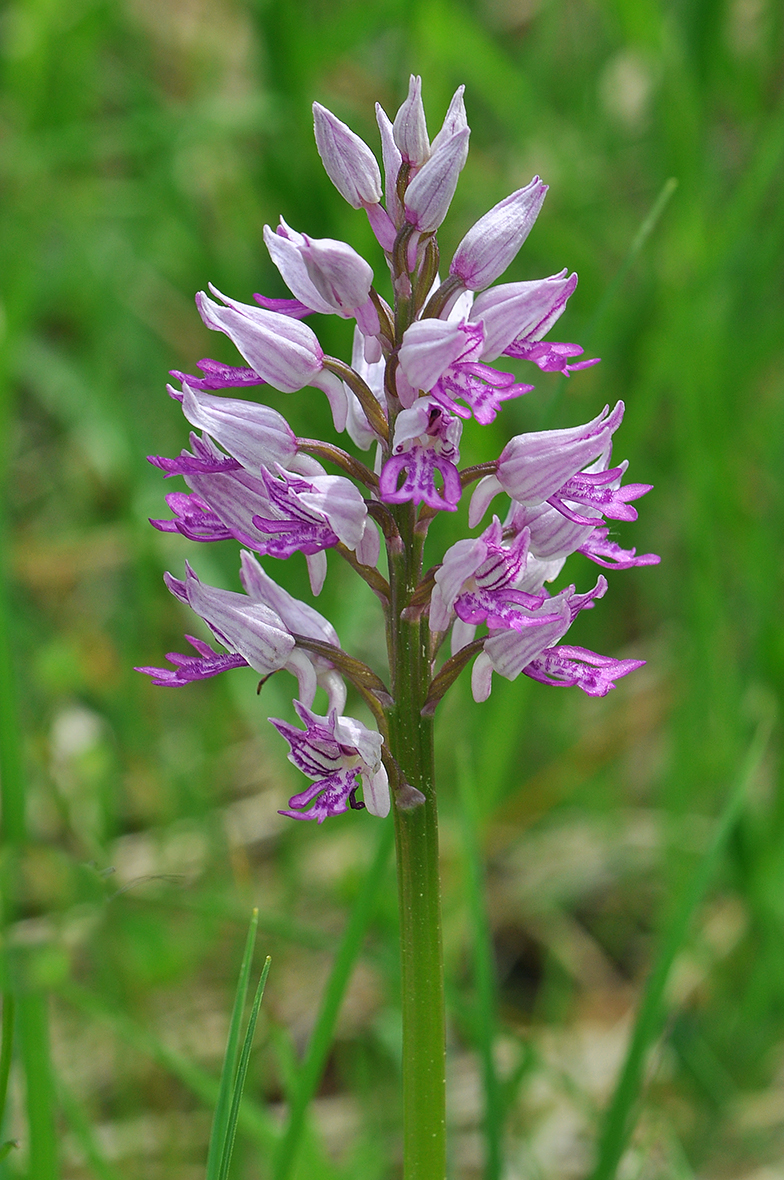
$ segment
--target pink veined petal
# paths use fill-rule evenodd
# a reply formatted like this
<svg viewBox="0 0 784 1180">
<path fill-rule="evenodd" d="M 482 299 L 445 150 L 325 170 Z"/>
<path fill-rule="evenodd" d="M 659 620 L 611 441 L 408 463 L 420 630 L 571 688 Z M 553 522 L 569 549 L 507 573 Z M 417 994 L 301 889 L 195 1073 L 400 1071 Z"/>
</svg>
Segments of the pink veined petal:
<svg viewBox="0 0 784 1180">
<path fill-rule="evenodd" d="M 545 684 L 568 687 L 577 686 L 591 696 L 602 697 L 616 687 L 615 681 L 644 665 L 646 661 L 630 659 L 618 660 L 603 656 L 583 648 L 567 646 L 555 646 L 544 651 L 523 670 L 524 674 Z"/>
<path fill-rule="evenodd" d="M 486 558 L 487 546 L 482 538 L 460 540 L 446 551 L 442 565 L 435 574 L 435 586 L 431 597 L 430 614 L 430 627 L 436 631 L 444 630 L 448 627 L 455 601 L 466 580 L 472 576 Z"/>
</svg>

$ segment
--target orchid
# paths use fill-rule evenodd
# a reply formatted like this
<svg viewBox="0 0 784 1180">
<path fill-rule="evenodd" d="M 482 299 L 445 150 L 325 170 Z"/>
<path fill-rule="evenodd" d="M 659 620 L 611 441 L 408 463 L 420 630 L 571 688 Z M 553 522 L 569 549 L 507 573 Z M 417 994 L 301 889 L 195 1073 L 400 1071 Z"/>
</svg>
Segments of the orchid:
<svg viewBox="0 0 784 1180">
<path fill-rule="evenodd" d="M 381 758 L 382 736 L 351 717 L 339 716 L 336 709 L 332 709 L 327 717 L 319 717 L 298 701 L 293 706 L 306 727 L 304 732 L 282 720 L 269 719 L 290 745 L 289 759 L 299 769 L 314 781 L 311 787 L 291 798 L 288 810 L 282 810 L 281 814 L 297 819 L 315 819 L 321 824 L 327 817 L 344 813 L 349 806 L 357 811 L 366 807 L 372 814 L 383 817 L 389 813 L 390 805 L 387 773 Z M 362 778 L 364 802 L 357 800 L 358 776 Z"/>
<path fill-rule="evenodd" d="M 624 482 L 628 463 L 610 459 L 625 405 L 607 406 L 583 425 L 515 434 L 494 459 L 461 470 L 460 443 L 465 420 L 487 425 L 535 387 L 506 370 L 507 359 L 566 376 L 598 363 L 577 344 L 546 339 L 576 291 L 577 277 L 565 269 L 545 277 L 495 285 L 534 228 L 548 189 L 538 176 L 489 210 L 462 238 L 441 282 L 436 232 L 446 216 L 467 155 L 469 134 L 462 86 L 455 92 L 437 136 L 430 140 L 418 76 L 411 78 L 407 96 L 393 119 L 377 106 L 383 173 L 370 146 L 318 102 L 313 107 L 316 144 L 327 174 L 350 207 L 365 210 L 380 250 L 373 267 L 345 242 L 311 237 L 284 222 L 264 228 L 264 241 L 291 297 L 255 296 L 253 305 L 223 295 L 213 287 L 195 297 L 204 325 L 230 338 L 243 364 L 198 360 L 201 376 L 172 371 L 182 388 L 168 387 L 192 429 L 189 444 L 176 458 L 150 457 L 169 479 L 179 475 L 188 487 L 165 496 L 172 517 L 151 522 L 160 531 L 200 542 L 233 539 L 242 544 L 241 592 L 206 585 L 188 565 L 184 580 L 165 575 L 170 592 L 201 619 L 223 652 L 201 637 L 187 637 L 196 654 L 170 653 L 171 668 L 142 667 L 156 685 L 174 687 L 249 665 L 264 679 L 286 670 L 298 679 L 292 706 L 304 729 L 280 718 L 269 719 L 290 746 L 289 760 L 312 781 L 280 810 L 286 817 L 323 822 L 356 809 L 383 818 L 391 809 L 397 833 L 403 973 L 405 1152 L 412 1176 L 444 1176 L 444 1050 L 436 807 L 432 746 L 433 715 L 446 690 L 470 663 L 473 698 L 486 700 L 495 674 L 511 680 L 522 674 L 546 686 L 577 688 L 601 698 L 644 661 L 602 654 L 563 641 L 583 610 L 593 609 L 609 588 L 603 573 L 589 590 L 555 584 L 569 555 L 578 552 L 609 571 L 656 564 L 658 556 L 624 548 L 611 535 L 612 522 L 632 522 L 649 484 Z M 259 560 L 304 554 L 313 593 L 318 594 L 328 573 L 328 553 L 347 563 L 370 586 L 384 611 L 389 659 L 388 678 L 343 650 L 333 625 L 310 605 L 285 592 Z M 336 442 L 297 437 L 282 414 L 262 402 L 224 395 L 226 388 L 264 393 L 265 384 L 286 394 L 313 386 L 328 397 L 336 432 L 369 457 L 368 461 Z M 458 513 L 472 484 L 467 527 L 476 530 L 499 495 L 505 505 L 479 533 L 458 539 L 426 573 L 422 553 L 430 524 L 438 512 Z M 355 321 L 351 363 L 326 355 L 306 319 L 313 312 Z M 363 701 L 371 725 L 344 713 L 350 690 Z M 376 286 L 377 274 L 389 271 L 387 298 Z M 314 712 L 318 695 L 326 696 L 326 712 Z M 387 559 L 379 569 L 382 539 Z"/>
</svg>

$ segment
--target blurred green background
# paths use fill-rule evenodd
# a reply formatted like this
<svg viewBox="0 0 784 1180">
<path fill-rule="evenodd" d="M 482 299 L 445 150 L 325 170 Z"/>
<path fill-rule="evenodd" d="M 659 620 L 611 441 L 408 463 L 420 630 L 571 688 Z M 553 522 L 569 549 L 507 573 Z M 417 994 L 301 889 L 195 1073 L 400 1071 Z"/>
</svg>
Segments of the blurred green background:
<svg viewBox="0 0 784 1180">
<path fill-rule="evenodd" d="M 395 111 L 412 70 L 422 74 L 432 135 L 457 84 L 465 82 L 472 150 L 440 242 L 445 259 L 478 215 L 539 172 L 551 187 L 542 215 L 505 281 L 577 269 L 581 282 L 553 338 L 579 341 L 603 363 L 564 382 L 537 373 L 537 391 L 465 437 L 464 460 L 491 459 L 512 432 L 584 422 L 621 396 L 628 405 L 615 456 L 631 460 L 631 478 L 656 485 L 618 539 L 662 556 L 662 566 L 611 574 L 608 596 L 574 628 L 572 642 L 650 661 L 605 700 L 498 677 L 490 701 L 477 707 L 459 682 L 438 717 L 449 1013 L 452 1176 L 549 1180 L 586 1176 L 638 998 L 662 928 L 704 852 L 757 724 L 776 713 L 784 661 L 782 622 L 784 10 L 778 0 L 163 0 L 20 0 L 2 6 L 0 117 L 0 452 L 2 456 L 0 731 L 3 754 L 4 993 L 17 1001 L 5 1138 L 20 1141 L 0 1165 L 0 1176 L 48 1180 L 196 1180 L 202 1176 L 215 1088 L 249 913 L 260 907 L 259 955 L 273 955 L 233 1174 L 263 1179 L 342 932 L 364 896 L 369 911 L 294 1175 L 379 1180 L 400 1175 L 396 905 L 392 864 L 366 886 L 380 825 L 354 812 L 320 828 L 276 815 L 301 784 L 266 716 L 289 716 L 293 682 L 282 674 L 255 696 L 255 675 L 237 672 L 180 690 L 155 689 L 131 667 L 159 663 L 194 624 L 164 590 L 161 574 L 190 560 L 206 580 L 237 589 L 237 546 L 197 546 L 150 529 L 146 517 L 165 515 L 164 482 L 145 455 L 178 453 L 187 436 L 179 407 L 164 394 L 165 375 L 206 355 L 233 362 L 231 345 L 202 327 L 191 297 L 210 280 L 236 298 L 285 293 L 262 245 L 262 227 L 282 216 L 299 231 L 345 239 L 369 257 L 384 290 L 384 263 L 363 216 L 343 204 L 322 172 L 312 139 L 310 102 L 322 101 L 377 149 L 373 101 Z M 668 982 L 665 1022 L 620 1174 L 628 1179 L 781 1180 L 784 1171 L 784 813 L 774 735 Z M 383 670 L 378 612 L 372 594 L 333 559 L 319 608 L 334 620 L 344 646 Z M 324 395 L 272 395 L 299 434 L 331 436 Z M 349 356 L 348 325 L 314 319 L 327 351 Z M 302 560 L 265 566 L 291 590 L 309 599 Z M 465 531 L 465 508 L 434 537 L 433 554 Z M 584 590 L 597 571 L 578 556 L 566 572 Z"/>
</svg>

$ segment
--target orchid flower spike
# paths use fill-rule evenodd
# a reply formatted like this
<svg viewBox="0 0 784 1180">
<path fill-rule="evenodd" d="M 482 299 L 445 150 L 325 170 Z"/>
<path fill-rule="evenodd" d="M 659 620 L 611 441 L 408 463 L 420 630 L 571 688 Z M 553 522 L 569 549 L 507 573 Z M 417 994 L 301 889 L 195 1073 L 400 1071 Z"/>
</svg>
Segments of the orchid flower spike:
<svg viewBox="0 0 784 1180">
<path fill-rule="evenodd" d="M 611 458 L 625 405 L 607 406 L 582 425 L 507 435 L 499 455 L 481 456 L 481 428 L 510 413 L 505 404 L 535 391 L 524 377 L 536 372 L 575 374 L 598 363 L 573 342 L 548 338 L 577 291 L 577 275 L 564 269 L 543 277 L 497 284 L 536 224 L 548 187 L 538 176 L 493 206 L 464 234 L 441 282 L 437 233 L 446 216 L 467 157 L 470 135 L 462 86 L 457 87 L 436 137 L 430 140 L 419 75 L 411 75 L 407 95 L 392 119 L 376 105 L 384 177 L 372 148 L 323 105 L 313 104 L 315 143 L 329 178 L 351 207 L 364 210 L 383 253 L 372 265 L 345 241 L 310 236 L 281 221 L 262 230 L 267 249 L 290 293 L 286 298 L 255 295 L 255 304 L 241 303 L 211 288 L 195 297 L 204 324 L 232 340 L 243 363 L 200 359 L 198 376 L 173 370 L 182 387 L 168 386 L 191 428 L 188 444 L 176 457 L 150 456 L 166 477 L 185 481 L 165 496 L 170 516 L 150 522 L 162 533 L 196 542 L 237 541 L 241 546 L 240 592 L 208 586 L 187 565 L 184 580 L 165 575 L 170 592 L 197 614 L 220 648 L 188 636 L 194 654 L 170 653 L 168 668 L 143 667 L 156 685 L 178 686 L 237 667 L 251 667 L 263 678 L 285 669 L 298 679 L 294 709 L 304 728 L 272 718 L 311 785 L 291 797 L 283 815 L 320 822 L 354 809 L 384 817 L 391 808 L 432 806 L 420 768 L 411 769 L 409 753 L 428 744 L 411 737 L 469 663 L 474 699 L 486 700 L 495 674 L 603 696 L 643 661 L 600 654 L 569 642 L 571 625 L 603 598 L 609 585 L 603 572 L 587 591 L 557 583 L 567 560 L 576 551 L 607 571 L 657 564 L 658 556 L 625 547 L 615 535 L 616 522 L 633 522 L 649 484 L 626 481 L 628 464 Z M 389 659 L 388 684 L 379 672 L 342 649 L 332 622 L 275 582 L 271 561 L 302 554 L 313 596 L 319 595 L 332 562 L 343 561 L 368 584 L 384 611 Z M 326 393 L 342 443 L 296 435 L 277 406 L 263 404 L 269 388 L 290 395 L 310 385 Z M 467 526 L 482 532 L 458 538 L 424 571 L 424 543 L 433 518 L 442 511 L 458 517 L 464 489 L 471 488 Z M 351 364 L 325 354 L 316 332 L 304 320 L 314 314 L 354 320 Z M 345 714 L 351 689 L 360 695 L 376 728 Z M 459 468 L 464 422 L 468 431 L 473 467 Z M 508 373 L 506 358 L 525 363 L 528 373 Z"/>
</svg>

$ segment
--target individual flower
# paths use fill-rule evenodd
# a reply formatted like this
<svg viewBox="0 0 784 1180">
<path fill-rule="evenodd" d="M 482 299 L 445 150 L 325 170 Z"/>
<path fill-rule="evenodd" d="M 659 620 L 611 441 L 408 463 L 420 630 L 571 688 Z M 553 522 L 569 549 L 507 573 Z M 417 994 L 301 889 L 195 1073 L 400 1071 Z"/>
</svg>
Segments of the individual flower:
<svg viewBox="0 0 784 1180">
<path fill-rule="evenodd" d="M 337 709 L 331 709 L 327 717 L 317 715 L 296 699 L 293 706 L 306 729 L 302 730 L 282 720 L 270 718 L 271 722 L 290 745 L 289 760 L 308 777 L 314 780 L 310 787 L 289 799 L 289 809 L 279 812 L 294 819 L 323 821 L 328 817 L 344 813 L 350 807 L 357 809 L 365 807 L 373 814 L 384 818 L 391 808 L 387 773 L 381 758 L 382 738 L 378 732 L 371 730 L 354 718 L 339 715 Z M 356 800 L 360 776 L 364 802 Z"/>
<path fill-rule="evenodd" d="M 345 200 L 356 209 L 377 204 L 381 198 L 381 179 L 378 165 L 372 152 L 360 137 L 321 104 L 313 102 L 314 130 L 317 148 L 328 176 Z"/>
<path fill-rule="evenodd" d="M 474 625 L 485 620 L 492 627 L 511 627 L 521 631 L 526 625 L 539 625 L 542 621 L 534 614 L 546 599 L 544 594 L 532 594 L 519 589 L 527 569 L 529 533 L 524 528 L 509 545 L 503 545 L 502 527 L 498 517 L 494 517 L 492 523 L 478 538 L 459 541 L 447 550 L 442 564 L 435 574 L 435 583 L 430 606 L 430 627 L 436 631 L 447 630 L 453 610 L 463 622 Z"/>
<path fill-rule="evenodd" d="M 312 663 L 304 651 L 296 649 L 294 639 L 277 613 L 261 602 L 253 602 L 246 595 L 213 587 L 201 582 L 186 562 L 186 577 L 183 581 L 166 573 L 164 580 L 171 593 L 204 620 L 219 642 L 227 649 L 228 655 L 215 652 L 206 642 L 186 636 L 199 655 L 195 657 L 169 653 L 167 657 L 175 666 L 174 670 L 146 667 L 135 669 L 151 676 L 155 685 L 178 686 L 218 674 L 231 668 L 249 666 L 264 677 L 283 668 L 290 671 L 298 678 L 301 697 L 312 704 L 316 689 L 316 676 Z"/>
<path fill-rule="evenodd" d="M 184 416 L 192 425 L 205 432 L 242 466 L 251 471 L 278 463 L 288 467 L 292 465 L 298 452 L 296 437 L 283 416 L 270 407 L 259 403 L 214 395 L 192 386 L 186 380 L 181 393 L 168 384 L 167 390 L 173 399 L 180 401 Z M 172 474 L 185 474 L 180 471 L 167 467 L 155 456 L 150 461 Z"/>
<path fill-rule="evenodd" d="M 341 543 L 355 552 L 363 564 L 375 564 L 378 558 L 378 534 L 368 517 L 366 504 L 361 494 L 351 481 L 341 476 L 315 475 L 306 479 L 292 475 L 279 467 L 276 475 L 263 469 L 261 474 L 269 499 L 270 515 L 255 514 L 252 523 L 267 539 L 262 552 L 279 557 L 287 557 L 299 551 L 312 555 Z"/>
<path fill-rule="evenodd" d="M 314 239 L 292 230 L 282 218 L 275 232 L 264 226 L 264 239 L 271 257 L 296 299 L 298 305 L 323 314 L 336 314 L 344 318 L 355 318 L 364 336 L 377 336 L 380 330 L 378 313 L 370 295 L 373 273 L 369 264 L 346 243 L 329 239 Z"/>
<path fill-rule="evenodd" d="M 577 285 L 577 274 L 568 275 L 566 269 L 558 274 L 539 280 L 501 285 L 482 292 L 474 301 L 468 317 L 472 322 L 481 323 L 484 329 L 483 360 L 491 361 L 503 354 L 531 360 L 551 372 L 555 365 L 561 372 L 566 362 L 566 355 L 556 351 L 566 349 L 569 356 L 581 353 L 582 349 L 572 345 L 552 344 L 543 345 L 540 341 L 564 312 L 567 302 Z M 590 362 L 583 362 L 571 368 L 584 367 Z"/>
<path fill-rule="evenodd" d="M 592 525 L 596 517 L 578 513 L 569 506 L 570 500 L 582 505 L 591 513 L 595 509 L 614 519 L 635 519 L 636 513 L 627 503 L 650 490 L 649 485 L 628 485 L 622 490 L 619 483 L 626 466 L 607 469 L 612 437 L 623 417 L 624 405 L 619 401 L 611 414 L 608 406 L 594 419 L 583 426 L 522 434 L 514 437 L 502 450 L 496 472 L 478 482 L 472 498 L 469 521 L 472 526 L 480 521 L 493 497 L 502 489 L 518 504 L 533 507 L 546 502 L 576 523 Z M 598 469 L 583 470 L 595 461 Z"/>
<path fill-rule="evenodd" d="M 558 679 L 555 672 L 562 650 L 556 646 L 580 611 L 592 607 L 595 600 L 604 596 L 607 588 L 606 579 L 600 575 L 595 587 L 586 593 L 577 594 L 574 585 L 545 600 L 537 613 L 551 616 L 542 627 L 519 630 L 507 627 L 491 628 L 472 669 L 472 693 L 476 701 L 484 701 L 490 695 L 493 670 L 512 681 L 522 672 L 537 679 L 551 675 L 553 683 L 567 683 Z M 591 692 L 599 683 L 596 673 L 581 675 L 578 664 L 568 664 L 574 678 L 572 682 L 591 695 L 603 695 L 613 687 L 612 678 L 621 676 L 641 665 L 644 661 L 614 661 L 610 658 L 588 653 L 592 658 L 594 667 L 603 667 L 609 671 L 601 681 L 603 693 Z"/>
<path fill-rule="evenodd" d="M 462 489 L 456 463 L 459 459 L 458 445 L 463 424 L 432 398 L 419 398 L 410 409 L 402 410 L 396 419 L 391 458 L 387 460 L 381 472 L 379 493 L 382 500 L 388 503 L 424 503 L 434 509 L 456 510 Z M 440 492 L 435 483 L 436 472 L 440 473 L 444 489 Z M 401 474 L 404 482 L 398 486 Z"/>
<path fill-rule="evenodd" d="M 486 424 L 494 420 L 503 401 L 521 396 L 535 387 L 517 382 L 513 374 L 501 372 L 479 361 L 485 351 L 483 324 L 459 323 L 437 319 L 425 319 L 414 323 L 406 330 L 400 349 L 396 385 L 402 404 L 411 407 L 419 391 L 429 392 L 450 412 L 465 419 L 473 415 L 478 422 Z M 458 405 L 457 399 L 464 401 L 468 408 Z"/>
<path fill-rule="evenodd" d="M 275 388 L 285 392 L 293 392 L 311 384 L 327 394 L 336 429 L 341 432 L 345 427 L 347 407 L 342 382 L 324 366 L 324 354 L 315 334 L 308 326 L 289 316 L 229 299 L 211 286 L 210 290 L 222 300 L 225 306 L 216 303 L 203 292 L 198 293 L 196 300 L 201 317 L 208 328 L 226 333 L 255 372 Z"/>
<path fill-rule="evenodd" d="M 370 148 L 345 124 L 319 103 L 313 103 L 313 109 L 316 144 L 327 175 L 346 201 L 355 209 L 364 208 L 372 229 L 383 249 L 392 250 L 397 230 L 393 221 L 381 205 L 381 177 L 377 162 Z"/>
<path fill-rule="evenodd" d="M 363 564 L 375 565 L 379 550 L 378 536 L 361 493 L 348 478 L 326 474 L 317 461 L 307 456 L 297 456 L 297 461 L 307 472 L 296 475 L 276 463 L 274 472 L 259 464 L 255 475 L 235 459 L 223 456 L 208 438 L 191 435 L 192 453 L 184 451 L 178 459 L 152 458 L 153 462 L 170 474 L 182 474 L 193 494 L 173 493 L 165 497 L 175 519 L 150 521 L 159 531 L 178 532 L 192 540 L 209 541 L 233 538 L 258 553 L 284 559 L 296 552 L 305 553 L 313 592 L 319 594 L 326 574 L 326 560 L 323 551 L 341 543 L 354 552 Z"/>
</svg>

